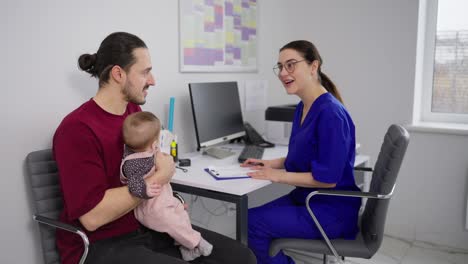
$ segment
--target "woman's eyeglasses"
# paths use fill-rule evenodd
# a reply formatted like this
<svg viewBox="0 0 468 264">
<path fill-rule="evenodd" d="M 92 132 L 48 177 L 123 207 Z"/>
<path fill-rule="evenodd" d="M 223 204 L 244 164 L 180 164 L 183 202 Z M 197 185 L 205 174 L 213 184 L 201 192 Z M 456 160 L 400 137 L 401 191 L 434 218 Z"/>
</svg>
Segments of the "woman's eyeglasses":
<svg viewBox="0 0 468 264">
<path fill-rule="evenodd" d="M 286 62 L 284 65 L 280 63 L 279 63 L 273 67 L 273 72 L 276 74 L 274 75 L 278 75 L 282 72 L 283 68 L 289 73 L 290 73 L 294 72 L 296 63 L 303 62 L 301 61 L 306 61 L 304 58 L 303 60 L 297 61 L 294 60 Z"/>
</svg>

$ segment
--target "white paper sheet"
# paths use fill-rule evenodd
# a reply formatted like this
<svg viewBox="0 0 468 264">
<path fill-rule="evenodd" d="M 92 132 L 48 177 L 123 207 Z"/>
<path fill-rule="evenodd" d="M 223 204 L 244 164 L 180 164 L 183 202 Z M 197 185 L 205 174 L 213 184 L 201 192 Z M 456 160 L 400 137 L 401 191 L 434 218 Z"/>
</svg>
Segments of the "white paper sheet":
<svg viewBox="0 0 468 264">
<path fill-rule="evenodd" d="M 245 80 L 245 101 L 246 111 L 251 111 L 262 110 L 262 111 L 266 109 L 266 92 L 268 84 L 267 80 Z"/>
<path fill-rule="evenodd" d="M 216 175 L 217 178 L 227 178 L 238 177 L 247 176 L 247 173 L 250 172 L 255 171 L 250 168 L 242 167 L 238 165 L 233 165 L 231 166 L 209 166 L 208 168 L 212 173 Z"/>
</svg>

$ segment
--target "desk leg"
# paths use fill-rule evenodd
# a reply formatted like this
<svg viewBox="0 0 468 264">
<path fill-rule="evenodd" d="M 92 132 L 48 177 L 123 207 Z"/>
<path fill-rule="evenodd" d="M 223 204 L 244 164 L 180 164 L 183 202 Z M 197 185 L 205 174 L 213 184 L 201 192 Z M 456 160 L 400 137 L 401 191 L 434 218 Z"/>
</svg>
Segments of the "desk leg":
<svg viewBox="0 0 468 264">
<path fill-rule="evenodd" d="M 242 243 L 247 246 L 248 244 L 248 196 L 246 195 L 242 195 L 236 202 L 236 239 Z"/>
<path fill-rule="evenodd" d="M 247 245 L 248 241 L 248 196 L 246 195 L 241 196 L 230 194 L 207 190 L 181 184 L 171 183 L 173 190 L 185 193 L 192 194 L 228 202 L 236 204 L 236 240 L 239 241 L 245 245 Z"/>
</svg>

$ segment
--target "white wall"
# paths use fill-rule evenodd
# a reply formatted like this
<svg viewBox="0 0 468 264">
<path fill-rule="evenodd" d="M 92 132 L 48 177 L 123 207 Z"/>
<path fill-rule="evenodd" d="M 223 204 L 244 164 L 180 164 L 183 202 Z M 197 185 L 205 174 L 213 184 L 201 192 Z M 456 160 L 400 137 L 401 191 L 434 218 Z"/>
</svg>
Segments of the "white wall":
<svg viewBox="0 0 468 264">
<path fill-rule="evenodd" d="M 271 70 L 277 59 L 277 50 L 288 41 L 295 39 L 309 39 L 317 45 L 325 61 L 323 69 L 337 84 L 356 123 L 358 140 L 362 145 L 361 152 L 370 154 L 375 161 L 386 127 L 392 123 L 408 124 L 411 120 L 413 92 L 418 1 L 392 0 L 319 1 L 315 0 L 259 0 L 259 73 L 216 73 L 210 74 L 178 73 L 178 1 L 170 0 L 136 1 L 39 1 L 14 0 L 3 2 L 0 11 L 1 49 L 4 63 L 0 65 L 0 82 L 3 86 L 5 115 L 1 123 L 2 168 L 5 183 L 0 197 L 3 202 L 0 247 L 0 263 L 42 263 L 38 244 L 37 227 L 31 220 L 32 209 L 23 167 L 25 157 L 29 151 L 50 147 L 52 134 L 63 117 L 83 102 L 93 96 L 97 88 L 96 81 L 77 69 L 76 62 L 79 55 L 86 52 L 95 52 L 101 40 L 112 31 L 128 31 L 140 36 L 150 48 L 157 85 L 150 91 L 145 109 L 162 116 L 166 114 L 169 97 L 176 96 L 175 128 L 180 138 L 182 151 L 193 150 L 195 141 L 186 83 L 194 81 L 211 81 L 265 79 L 269 81 L 268 105 L 297 102 L 297 98 L 287 96 Z M 398 182 L 395 199 L 391 202 L 386 233 L 410 239 L 423 240 L 461 248 L 468 248 L 468 234 L 463 228 L 468 168 L 468 143 L 466 136 L 411 133 L 411 142 Z M 263 115 L 262 111 L 248 114 L 247 119 L 260 120 Z M 251 197 L 253 204 L 263 199 L 266 194 L 259 194 L 259 198 Z M 262 122 L 255 122 L 257 128 L 263 129 Z"/>
<path fill-rule="evenodd" d="M 386 129 L 391 123 L 410 124 L 412 117 L 412 107 L 414 87 L 418 1 L 397 0 L 393 1 L 377 0 L 339 1 L 281 1 L 261 1 L 260 26 L 266 27 L 261 33 L 261 40 L 272 45 L 262 45 L 261 62 L 267 61 L 277 53 L 277 47 L 292 39 L 309 39 L 317 45 L 324 60 L 323 70 L 336 82 L 352 115 L 357 127 L 357 141 L 361 143 L 361 152 L 372 156 L 375 162 Z M 468 183 L 468 137 L 464 136 L 411 132 L 410 145 L 398 179 L 394 198 L 391 203 L 386 226 L 386 233 L 410 240 L 420 240 L 459 248 L 468 249 L 468 231 L 464 229 Z M 272 105 L 290 101 L 294 98 L 285 98 L 283 93 L 277 91 L 280 86 L 271 75 L 272 93 L 268 99 Z"/>
</svg>

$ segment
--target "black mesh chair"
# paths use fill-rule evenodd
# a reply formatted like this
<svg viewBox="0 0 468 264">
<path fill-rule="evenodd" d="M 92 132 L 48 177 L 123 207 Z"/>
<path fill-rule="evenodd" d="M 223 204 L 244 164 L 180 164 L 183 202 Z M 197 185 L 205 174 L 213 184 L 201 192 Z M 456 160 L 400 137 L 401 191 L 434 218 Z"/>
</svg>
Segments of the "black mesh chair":
<svg viewBox="0 0 468 264">
<path fill-rule="evenodd" d="M 40 224 L 40 234 L 42 245 L 42 250 L 45 264 L 60 264 L 60 259 L 55 242 L 55 235 L 56 227 L 79 235 L 83 241 L 84 251 L 81 257 L 79 264 L 83 264 L 88 254 L 89 242 L 88 238 L 82 230 L 71 225 L 58 221 L 63 205 L 62 195 L 59 182 L 58 171 L 56 163 L 53 157 L 51 149 L 30 152 L 26 158 L 26 162 L 27 172 L 30 179 L 34 202 L 35 212 L 32 218 Z M 182 196 L 174 191 L 173 195 L 183 203 L 185 202 Z"/>
<path fill-rule="evenodd" d="M 27 155 L 26 162 L 27 172 L 30 179 L 33 194 L 35 213 L 32 218 L 40 224 L 40 233 L 44 263 L 49 264 L 60 264 L 60 259 L 55 242 L 55 235 L 56 227 L 76 234 L 83 239 L 84 251 L 79 263 L 84 263 L 88 252 L 89 242 L 85 233 L 81 230 L 73 226 L 58 221 L 59 215 L 63 206 L 62 194 L 60 189 L 58 173 L 56 162 L 54 161 L 51 149 L 37 151 L 33 152 Z"/>
<path fill-rule="evenodd" d="M 294 239 L 288 238 L 273 240 L 270 245 L 269 252 L 270 256 L 274 256 L 281 250 L 288 255 L 297 256 L 302 260 L 306 260 L 314 256 L 310 253 L 317 254 L 323 254 L 323 263 L 327 264 L 327 255 L 334 255 L 341 264 L 345 257 L 353 257 L 369 259 L 376 253 L 382 242 L 387 211 L 395 186 L 396 179 L 406 151 L 409 140 L 409 134 L 402 126 L 393 124 L 388 128 L 375 165 L 373 170 L 372 179 L 369 192 L 321 190 L 312 192 L 307 196 L 306 201 L 307 208 L 314 222 L 323 236 L 323 240 Z M 324 195 L 345 196 L 367 198 L 367 202 L 363 213 L 360 217 L 360 232 L 355 240 L 335 239 L 330 240 L 326 234 L 309 206 L 309 200 L 316 195 Z"/>
</svg>

